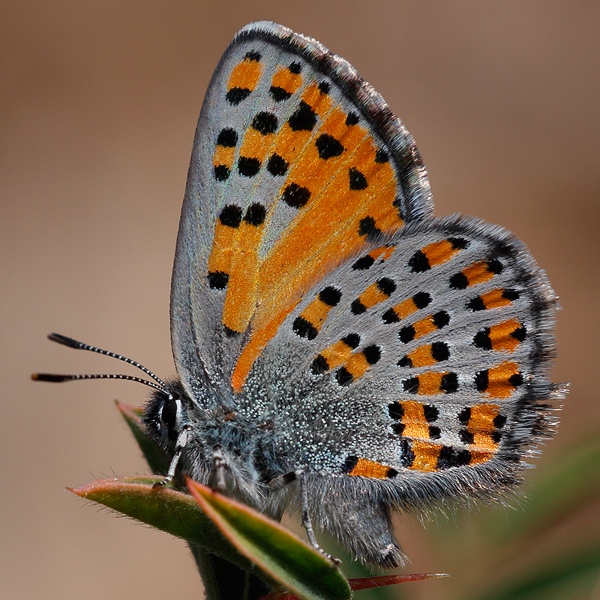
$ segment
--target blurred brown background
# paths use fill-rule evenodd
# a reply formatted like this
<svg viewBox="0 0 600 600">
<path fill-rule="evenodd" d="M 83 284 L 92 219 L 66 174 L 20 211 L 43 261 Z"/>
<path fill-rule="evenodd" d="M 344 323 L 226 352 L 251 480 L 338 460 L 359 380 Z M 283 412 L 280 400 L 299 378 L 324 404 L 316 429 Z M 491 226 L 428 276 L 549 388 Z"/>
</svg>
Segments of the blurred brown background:
<svg viewBox="0 0 600 600">
<path fill-rule="evenodd" d="M 428 167 L 438 216 L 459 211 L 507 226 L 526 242 L 547 273 L 562 302 L 557 331 L 560 353 L 554 372 L 555 381 L 572 381 L 558 436 L 548 445 L 538 466 L 553 461 L 569 445 L 600 430 L 600 400 L 594 374 L 598 372 L 598 244 L 600 177 L 600 4 L 586 1 L 522 2 L 281 1 L 29 1 L 1 3 L 0 33 L 1 271 L 2 327 L 1 331 L 2 407 L 0 510 L 0 582 L 4 598 L 159 598 L 174 594 L 199 597 L 200 583 L 184 544 L 160 533 L 102 513 L 64 490 L 100 478 L 148 471 L 112 399 L 141 405 L 146 389 L 124 382 L 88 382 L 57 385 L 31 383 L 30 372 L 122 372 L 114 361 L 50 344 L 44 336 L 54 330 L 138 359 L 164 377 L 173 372 L 168 329 L 169 282 L 179 215 L 195 126 L 208 79 L 234 33 L 247 22 L 268 18 L 312 36 L 348 60 L 376 87 L 413 133 Z M 419 523 L 404 518 L 397 533 L 413 562 L 407 571 L 444 571 L 444 551 L 436 550 L 435 561 Z M 411 597 L 444 599 L 447 581 L 412 584 Z"/>
</svg>

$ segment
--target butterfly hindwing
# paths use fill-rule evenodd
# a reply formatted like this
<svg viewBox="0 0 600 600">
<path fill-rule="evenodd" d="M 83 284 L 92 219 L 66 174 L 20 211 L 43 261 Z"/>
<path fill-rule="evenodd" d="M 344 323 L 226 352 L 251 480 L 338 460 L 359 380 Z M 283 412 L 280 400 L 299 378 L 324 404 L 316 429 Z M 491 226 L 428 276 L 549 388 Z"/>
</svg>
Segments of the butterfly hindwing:
<svg viewBox="0 0 600 600">
<path fill-rule="evenodd" d="M 411 136 L 381 98 L 344 60 L 330 53 L 316 41 L 270 23 L 256 23 L 241 30 L 224 54 L 209 86 L 198 125 L 180 227 L 172 287 L 172 338 L 176 363 L 185 388 L 199 403 L 210 402 L 212 391 L 225 398 L 241 392 L 249 372 L 271 338 L 313 284 L 380 235 L 390 235 L 406 224 L 430 215 L 431 207 L 428 179 Z"/>
<path fill-rule="evenodd" d="M 384 237 L 325 277 L 296 306 L 263 351 L 250 372 L 247 383 L 248 411 L 259 402 L 260 391 L 269 381 L 269 391 L 282 428 L 287 426 L 289 446 L 281 452 L 316 471 L 390 481 L 411 495 L 430 494 L 432 488 L 419 486 L 421 480 L 439 483 L 440 494 L 449 495 L 471 487 L 482 476 L 488 489 L 506 486 L 507 478 L 515 477 L 518 461 L 544 428 L 540 422 L 547 417 L 543 400 L 553 395 L 548 378 L 548 362 L 554 353 L 553 322 L 556 299 L 546 279 L 522 244 L 504 230 L 473 219 L 454 217 L 443 220 L 427 220 Z M 502 474 L 495 481 L 490 473 Z"/>
</svg>

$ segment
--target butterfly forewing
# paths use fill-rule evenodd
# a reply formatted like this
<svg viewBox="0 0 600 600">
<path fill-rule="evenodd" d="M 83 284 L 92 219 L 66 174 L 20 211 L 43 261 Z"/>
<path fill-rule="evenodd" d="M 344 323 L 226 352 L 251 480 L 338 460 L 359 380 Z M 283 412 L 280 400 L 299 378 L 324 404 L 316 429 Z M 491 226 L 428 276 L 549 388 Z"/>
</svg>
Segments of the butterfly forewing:
<svg viewBox="0 0 600 600">
<path fill-rule="evenodd" d="M 282 323 L 317 281 L 379 236 L 391 235 L 405 224 L 431 213 L 428 181 L 413 140 L 377 93 L 359 78 L 350 65 L 313 40 L 295 34 L 280 26 L 262 23 L 249 26 L 240 32 L 224 55 L 212 79 L 200 116 L 180 228 L 172 291 L 173 347 L 180 375 L 191 396 L 202 402 L 213 389 L 227 396 L 240 393 L 251 368 Z"/>
</svg>

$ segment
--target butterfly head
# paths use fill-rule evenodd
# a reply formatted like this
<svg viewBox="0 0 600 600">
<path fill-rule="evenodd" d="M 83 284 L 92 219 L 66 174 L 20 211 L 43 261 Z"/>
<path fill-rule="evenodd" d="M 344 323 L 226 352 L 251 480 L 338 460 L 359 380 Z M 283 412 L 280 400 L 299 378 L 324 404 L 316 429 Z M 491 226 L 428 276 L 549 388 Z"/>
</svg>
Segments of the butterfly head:
<svg viewBox="0 0 600 600">
<path fill-rule="evenodd" d="M 175 444 L 179 435 L 188 421 L 188 407 L 190 402 L 180 382 L 176 380 L 166 382 L 165 390 L 154 390 L 145 408 L 143 422 L 149 435 L 163 447 L 167 448 Z"/>
</svg>

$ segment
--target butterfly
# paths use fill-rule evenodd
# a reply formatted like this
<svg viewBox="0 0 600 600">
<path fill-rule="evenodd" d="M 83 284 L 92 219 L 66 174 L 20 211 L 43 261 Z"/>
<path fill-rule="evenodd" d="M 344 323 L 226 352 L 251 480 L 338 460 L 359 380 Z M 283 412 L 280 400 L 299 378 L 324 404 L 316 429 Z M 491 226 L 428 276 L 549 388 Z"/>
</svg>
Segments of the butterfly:
<svg viewBox="0 0 600 600">
<path fill-rule="evenodd" d="M 390 525 L 392 510 L 421 510 L 433 503 L 461 499 L 498 499 L 511 494 L 541 439 L 552 434 L 552 408 L 562 390 L 550 381 L 550 363 L 555 353 L 554 324 L 557 299 L 543 271 L 539 269 L 524 244 L 503 228 L 469 217 L 434 218 L 428 175 L 413 139 L 382 98 L 345 60 L 331 53 L 317 41 L 267 21 L 244 26 L 224 52 L 208 88 L 197 127 L 176 248 L 171 291 L 171 335 L 178 380 L 159 383 L 145 409 L 144 421 L 150 436 L 173 456 L 167 482 L 179 469 L 279 520 L 285 510 L 300 510 L 310 540 L 318 547 L 312 523 L 334 535 L 355 557 L 368 564 L 393 568 L 405 559 Z"/>
</svg>

